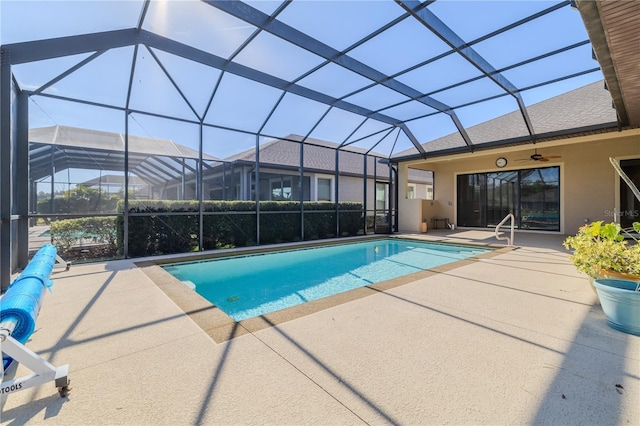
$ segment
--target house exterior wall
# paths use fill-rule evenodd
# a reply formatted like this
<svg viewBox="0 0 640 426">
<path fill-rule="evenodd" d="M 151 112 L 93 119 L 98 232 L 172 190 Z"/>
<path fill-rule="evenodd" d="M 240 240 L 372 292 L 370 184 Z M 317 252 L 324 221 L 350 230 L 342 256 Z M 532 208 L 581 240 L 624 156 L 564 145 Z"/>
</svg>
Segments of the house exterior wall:
<svg viewBox="0 0 640 426">
<path fill-rule="evenodd" d="M 584 223 L 598 220 L 613 221 L 614 208 L 618 212 L 620 208 L 619 191 L 620 180 L 609 160 L 610 156 L 618 160 L 640 158 L 640 128 L 616 133 L 594 135 L 531 145 L 438 158 L 430 160 L 399 163 L 399 231 L 418 232 L 420 228 L 420 217 L 431 219 L 435 217 L 442 218 L 447 217 L 451 223 L 456 223 L 456 176 L 462 174 L 515 170 L 539 167 L 560 166 L 560 234 L 574 234 Z M 408 165 L 434 171 L 434 199 L 420 204 L 406 198 L 407 176 Z M 528 158 L 536 147 L 542 155 L 558 155 L 562 157 L 545 162 L 537 162 L 529 160 L 519 161 Z M 507 166 L 499 169 L 494 162 L 499 157 L 505 157 L 508 161 Z M 414 209 L 423 209 L 418 215 Z"/>
<path fill-rule="evenodd" d="M 338 183 L 338 196 L 340 202 L 346 202 L 350 201 L 357 202 L 363 202 L 363 181 L 362 177 L 346 176 L 340 176 Z M 312 201 L 317 201 L 317 178 L 331 179 L 332 183 L 332 198 L 334 198 L 334 194 L 336 182 L 334 174 L 306 173 L 304 175 L 310 178 L 310 192 L 309 196 Z M 367 210 L 373 210 L 375 205 L 375 181 L 372 179 L 368 179 L 367 188 Z M 273 168 L 261 168 L 260 171 L 264 174 L 269 173 L 281 175 L 299 176 L 297 172 L 285 171 Z M 245 172 L 241 175 L 247 180 L 242 186 L 247 188 L 247 192 L 240 198 L 247 200 L 251 199 L 248 192 L 248 186 L 249 174 L 252 168 L 246 168 Z M 205 182 L 205 191 L 207 188 L 207 183 Z"/>
<path fill-rule="evenodd" d="M 363 179 L 360 177 L 340 176 L 338 184 L 338 192 L 341 202 L 353 201 L 354 202 L 364 202 L 363 188 L 364 184 Z M 373 210 L 375 203 L 375 183 L 373 179 L 368 179 L 367 184 L 367 203 L 366 210 Z"/>
</svg>

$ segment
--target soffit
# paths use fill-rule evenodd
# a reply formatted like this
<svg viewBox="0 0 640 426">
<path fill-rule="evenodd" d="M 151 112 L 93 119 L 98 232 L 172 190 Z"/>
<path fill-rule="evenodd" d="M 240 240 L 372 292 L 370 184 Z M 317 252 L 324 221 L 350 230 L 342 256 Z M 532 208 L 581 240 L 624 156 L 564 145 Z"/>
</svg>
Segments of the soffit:
<svg viewBox="0 0 640 426">
<path fill-rule="evenodd" d="M 633 0 L 615 0 L 603 1 L 579 0 L 577 4 L 584 21 L 595 52 L 619 116 L 620 124 L 624 126 L 636 127 L 640 126 L 640 63 L 637 58 L 640 50 L 640 2 Z"/>
</svg>

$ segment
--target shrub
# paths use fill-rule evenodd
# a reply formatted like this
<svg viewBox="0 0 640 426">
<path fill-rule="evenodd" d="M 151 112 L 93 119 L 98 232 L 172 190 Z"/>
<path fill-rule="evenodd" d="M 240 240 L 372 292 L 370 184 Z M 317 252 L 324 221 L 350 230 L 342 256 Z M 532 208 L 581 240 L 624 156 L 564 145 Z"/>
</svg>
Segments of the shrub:
<svg viewBox="0 0 640 426">
<path fill-rule="evenodd" d="M 146 200 L 129 202 L 129 213 L 145 213 L 144 216 L 129 215 L 129 240 L 128 255 L 134 257 L 161 254 L 189 252 L 197 248 L 199 231 L 198 224 L 198 215 L 199 203 L 195 201 L 151 201 Z M 204 201 L 202 205 L 203 211 L 203 234 L 202 247 L 206 250 L 222 248 L 251 246 L 256 244 L 256 203 L 252 201 Z M 263 201 L 259 203 L 260 213 L 260 244 L 300 241 L 300 203 L 285 201 Z M 335 214 L 335 204 L 326 202 L 305 202 L 304 240 L 336 237 Z M 340 203 L 338 206 L 340 218 L 340 236 L 357 235 L 362 229 L 361 203 Z M 117 221 L 118 235 L 123 235 L 123 218 Z M 118 241 L 119 252 L 122 253 L 123 243 Z M 188 213 L 192 214 L 173 215 L 175 212 Z"/>
<path fill-rule="evenodd" d="M 59 220 L 51 223 L 50 230 L 52 241 L 59 251 L 65 253 L 75 246 L 79 239 L 87 239 L 94 243 L 107 245 L 111 249 L 115 250 L 117 238 L 116 233 L 116 218 L 113 216 L 105 217 L 93 217 Z"/>
</svg>

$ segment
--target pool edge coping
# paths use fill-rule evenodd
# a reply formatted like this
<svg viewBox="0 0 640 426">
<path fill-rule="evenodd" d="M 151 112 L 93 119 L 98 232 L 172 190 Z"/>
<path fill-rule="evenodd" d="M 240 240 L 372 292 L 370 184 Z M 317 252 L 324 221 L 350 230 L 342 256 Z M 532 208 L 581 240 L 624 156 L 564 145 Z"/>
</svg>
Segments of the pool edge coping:
<svg viewBox="0 0 640 426">
<path fill-rule="evenodd" d="M 404 235 L 400 236 L 378 234 L 368 238 L 328 240 L 289 244 L 281 244 L 270 246 L 260 246 L 219 251 L 200 252 L 194 255 L 173 256 L 161 259 L 147 259 L 134 262 L 137 267 L 210 337 L 217 343 L 222 343 L 243 335 L 249 334 L 322 311 L 342 304 L 357 300 L 432 276 L 443 273 L 517 249 L 519 247 L 479 243 L 463 243 L 447 241 L 425 240 Z M 162 266 L 174 263 L 278 251 L 288 248 L 293 249 L 343 243 L 392 238 L 447 244 L 484 247 L 492 250 L 471 257 L 392 279 L 354 289 L 245 320 L 235 321 L 220 309 L 165 270 Z"/>
</svg>

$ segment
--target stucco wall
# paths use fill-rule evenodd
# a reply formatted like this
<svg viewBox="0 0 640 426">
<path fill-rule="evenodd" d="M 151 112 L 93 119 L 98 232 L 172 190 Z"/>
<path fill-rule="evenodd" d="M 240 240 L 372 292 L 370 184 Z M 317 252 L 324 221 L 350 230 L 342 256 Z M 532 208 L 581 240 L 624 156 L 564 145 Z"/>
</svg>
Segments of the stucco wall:
<svg viewBox="0 0 640 426">
<path fill-rule="evenodd" d="M 614 208 L 619 210 L 619 179 L 609 160 L 609 156 L 618 159 L 640 158 L 640 129 L 603 135 L 595 135 L 527 146 L 462 155 L 423 161 L 404 162 L 399 165 L 399 230 L 417 232 L 420 224 L 415 221 L 417 214 L 410 210 L 422 207 L 411 200 L 406 200 L 406 186 L 407 166 L 434 171 L 434 201 L 423 203 L 426 211 L 419 212 L 424 217 L 448 217 L 451 222 L 456 223 L 456 174 L 524 169 L 535 167 L 560 166 L 561 210 L 561 233 L 573 235 L 585 222 L 599 220 L 612 221 Z M 558 155 L 562 157 L 546 162 L 538 162 L 526 160 L 534 151 L 535 147 L 542 155 Z M 495 159 L 501 156 L 507 158 L 508 162 L 507 166 L 501 169 L 495 166 Z"/>
<path fill-rule="evenodd" d="M 363 202 L 363 188 L 364 184 L 363 179 L 359 177 L 341 176 L 339 179 L 339 188 L 338 193 L 340 201 L 344 202 L 346 201 Z M 369 179 L 367 185 L 367 210 L 373 210 L 375 203 L 375 184 L 373 179 Z"/>
</svg>

